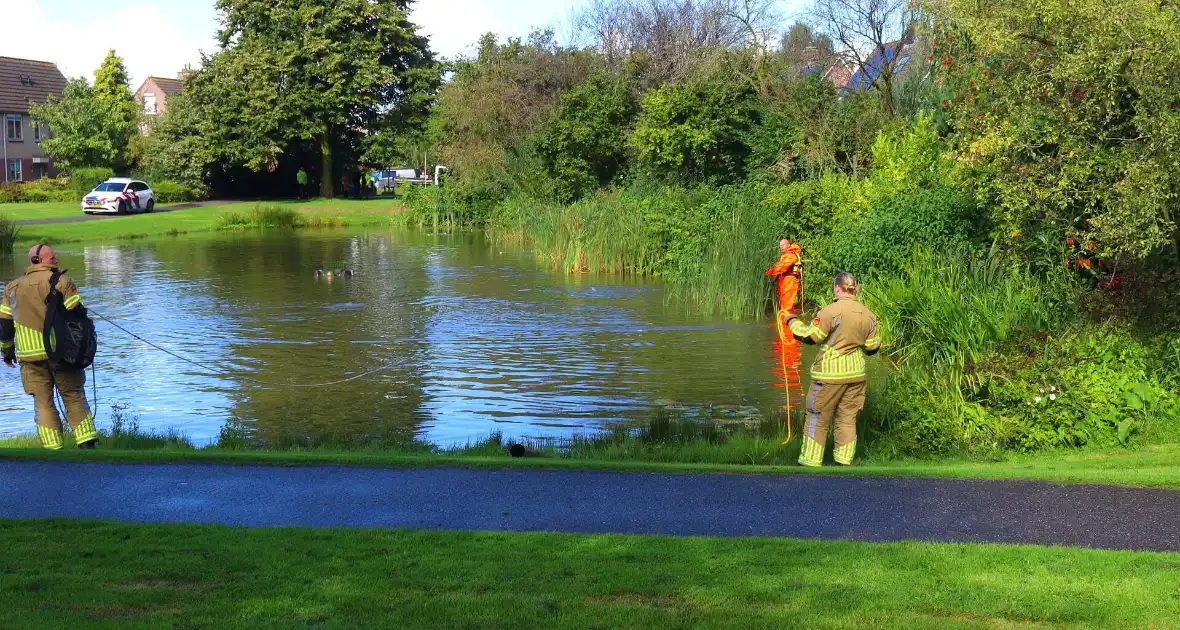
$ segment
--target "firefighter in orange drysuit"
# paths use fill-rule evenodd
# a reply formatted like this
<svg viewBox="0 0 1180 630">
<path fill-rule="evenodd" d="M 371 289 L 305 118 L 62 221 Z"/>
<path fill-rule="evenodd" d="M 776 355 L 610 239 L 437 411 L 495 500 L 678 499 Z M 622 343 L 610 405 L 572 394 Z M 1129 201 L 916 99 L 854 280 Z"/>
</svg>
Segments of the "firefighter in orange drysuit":
<svg viewBox="0 0 1180 630">
<path fill-rule="evenodd" d="M 777 263 L 765 272 L 765 276 L 777 276 L 777 287 L 779 299 L 779 314 L 785 311 L 788 316 L 796 314 L 796 303 L 798 299 L 801 285 L 801 247 L 787 239 L 779 241 L 782 254 Z"/>
</svg>

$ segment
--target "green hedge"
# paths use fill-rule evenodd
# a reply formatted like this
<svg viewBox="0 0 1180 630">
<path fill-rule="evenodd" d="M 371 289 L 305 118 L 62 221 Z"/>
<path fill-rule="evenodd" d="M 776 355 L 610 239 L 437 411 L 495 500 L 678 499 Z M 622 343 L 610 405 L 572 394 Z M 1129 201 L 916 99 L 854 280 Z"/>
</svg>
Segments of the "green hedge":
<svg viewBox="0 0 1180 630">
<path fill-rule="evenodd" d="M 87 193 L 91 191 L 99 184 L 114 176 L 114 172 L 112 169 L 103 167 L 94 167 L 92 168 L 82 168 L 76 169 L 70 173 L 69 180 L 69 185 L 72 190 L 79 199 Z"/>
<path fill-rule="evenodd" d="M 204 197 L 201 193 L 190 186 L 169 180 L 160 180 L 152 182 L 148 182 L 155 196 L 155 200 L 157 204 L 170 204 L 190 202 L 199 200 Z"/>
</svg>

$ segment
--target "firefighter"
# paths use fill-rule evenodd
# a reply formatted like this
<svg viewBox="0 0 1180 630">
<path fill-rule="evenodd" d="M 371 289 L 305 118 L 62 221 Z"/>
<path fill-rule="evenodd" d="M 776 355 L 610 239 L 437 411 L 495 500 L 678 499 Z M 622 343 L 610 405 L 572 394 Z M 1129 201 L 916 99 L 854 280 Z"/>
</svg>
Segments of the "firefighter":
<svg viewBox="0 0 1180 630">
<path fill-rule="evenodd" d="M 19 359 L 22 383 L 26 393 L 33 397 L 38 435 L 43 447 L 56 450 L 63 447 L 63 426 L 53 399 L 55 387 L 63 402 L 67 419 L 73 430 L 75 442 L 82 449 L 94 449 L 99 437 L 85 394 L 85 374 L 83 370 L 51 371 L 43 339 L 43 332 L 46 315 L 46 300 L 50 292 L 49 282 L 52 274 L 57 271 L 58 260 L 49 246 L 40 243 L 29 250 L 30 265 L 22 276 L 8 284 L 0 301 L 0 349 L 5 364 L 11 369 Z M 61 274 L 56 285 L 66 308 L 72 310 L 81 305 L 82 301 L 74 283 L 68 276 Z"/>
<path fill-rule="evenodd" d="M 835 416 L 835 444 L 834 459 L 838 465 L 851 465 L 856 449 L 856 415 L 863 408 L 866 391 L 865 357 L 878 353 L 881 344 L 876 316 L 858 301 L 859 283 L 852 274 L 841 272 L 834 279 L 835 302 L 822 309 L 809 324 L 792 316 L 788 323 L 792 333 L 803 342 L 820 346 L 811 371 L 812 383 L 807 399 L 807 413 L 804 425 L 802 450 L 799 459 L 800 465 L 817 467 L 822 465 L 829 424 Z"/>
<path fill-rule="evenodd" d="M 774 266 L 764 272 L 766 276 L 777 277 L 777 285 L 780 314 L 784 313 L 788 316 L 794 316 L 800 288 L 801 268 L 801 247 L 784 238 L 780 243 L 781 256 Z"/>
</svg>

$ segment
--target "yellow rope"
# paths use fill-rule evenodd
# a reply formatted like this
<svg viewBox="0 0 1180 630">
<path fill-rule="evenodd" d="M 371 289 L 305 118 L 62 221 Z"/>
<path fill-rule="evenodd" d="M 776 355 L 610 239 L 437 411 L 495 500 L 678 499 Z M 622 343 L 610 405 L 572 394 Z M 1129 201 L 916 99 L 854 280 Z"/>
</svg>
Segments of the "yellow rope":
<svg viewBox="0 0 1180 630">
<path fill-rule="evenodd" d="M 776 315 L 776 324 L 778 332 L 780 344 L 780 358 L 783 372 L 785 396 L 786 400 L 786 416 L 785 420 L 787 431 L 787 438 L 781 445 L 787 445 L 792 440 L 791 404 L 791 395 L 790 384 L 786 359 L 786 347 L 788 340 L 784 323 L 786 311 L 781 309 Z"/>
</svg>

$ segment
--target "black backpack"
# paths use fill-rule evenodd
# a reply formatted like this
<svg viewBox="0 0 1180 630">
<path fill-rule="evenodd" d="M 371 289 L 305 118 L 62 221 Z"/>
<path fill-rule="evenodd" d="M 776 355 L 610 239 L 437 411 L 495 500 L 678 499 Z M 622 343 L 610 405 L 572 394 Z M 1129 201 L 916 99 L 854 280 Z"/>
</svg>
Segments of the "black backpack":
<svg viewBox="0 0 1180 630">
<path fill-rule="evenodd" d="M 94 322 L 89 318 L 86 308 L 80 305 L 71 310 L 66 309 L 63 296 L 56 286 L 61 275 L 60 271 L 53 271 L 50 280 L 50 292 L 46 299 L 46 314 L 43 332 L 43 338 L 50 369 L 63 371 L 82 370 L 93 364 L 97 346 L 97 337 Z"/>
</svg>

